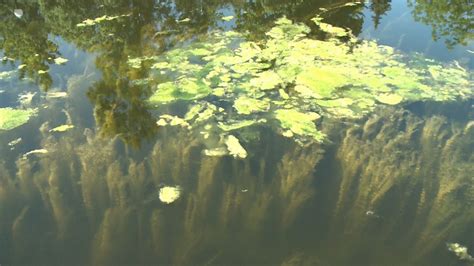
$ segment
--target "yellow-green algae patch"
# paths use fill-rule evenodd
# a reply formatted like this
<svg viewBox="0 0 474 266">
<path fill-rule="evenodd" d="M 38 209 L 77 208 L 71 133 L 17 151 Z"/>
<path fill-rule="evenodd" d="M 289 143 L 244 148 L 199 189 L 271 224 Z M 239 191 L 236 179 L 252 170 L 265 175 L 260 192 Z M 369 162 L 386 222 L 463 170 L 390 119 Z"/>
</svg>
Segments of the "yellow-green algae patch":
<svg viewBox="0 0 474 266">
<path fill-rule="evenodd" d="M 382 94 L 380 95 L 376 98 L 379 102 L 390 105 L 395 105 L 400 103 L 403 99 L 403 97 L 397 94 L 391 93 L 393 94 Z"/>
<path fill-rule="evenodd" d="M 25 110 L 21 109 L 5 108 L 0 108 L 0 130 L 10 130 L 18 127 L 26 123 L 27 123 L 31 116 L 35 115 L 36 114 L 36 110 L 30 109 Z"/>
<path fill-rule="evenodd" d="M 61 125 L 50 130 L 50 132 L 64 132 L 74 128 L 74 125 L 64 124 L 66 125 Z"/>
<path fill-rule="evenodd" d="M 256 99 L 248 97 L 243 96 L 236 99 L 234 103 L 234 107 L 240 115 L 241 114 L 247 115 L 249 114 L 259 112 L 263 112 L 268 111 L 270 107 L 270 103 L 268 101 Z"/>
<path fill-rule="evenodd" d="M 130 68 L 150 66 L 149 77 L 134 82 L 156 88 L 155 92 L 148 100 L 156 106 L 172 104 L 177 101 L 187 101 L 192 104 L 184 118 L 190 126 L 207 137 L 245 129 L 256 124 L 272 127 L 285 136 L 298 140 L 322 142 L 324 136 L 315 126 L 314 115 L 347 119 L 359 118 L 374 110 L 377 106 L 396 105 L 417 101 L 447 101 L 471 98 L 473 94 L 472 73 L 456 64 L 442 64 L 418 55 L 403 55 L 391 47 L 380 45 L 374 41 L 359 40 L 348 30 L 325 23 L 322 17 L 312 19 L 319 31 L 326 33 L 326 39 L 315 40 L 308 37 L 310 27 L 284 18 L 277 20 L 274 27 L 266 33 L 267 39 L 259 43 L 247 41 L 242 33 L 234 32 L 212 32 L 204 38 L 171 50 L 162 54 L 129 59 Z"/>
<path fill-rule="evenodd" d="M 168 82 L 159 84 L 155 93 L 150 97 L 149 101 L 152 103 L 165 103 L 174 101 L 179 100 L 189 100 L 198 99 L 207 96 L 211 91 L 207 85 L 201 81 L 194 79 L 183 79 L 176 82 Z"/>
<path fill-rule="evenodd" d="M 77 24 L 77 27 L 80 27 L 93 26 L 102 22 L 115 20 L 121 18 L 130 16 L 132 14 L 126 14 L 124 15 L 111 16 L 105 15 L 92 19 L 86 19 L 80 23 Z"/>
<path fill-rule="evenodd" d="M 160 201 L 166 204 L 170 204 L 174 202 L 180 197 L 181 193 L 181 188 L 178 186 L 174 187 L 170 186 L 165 186 L 159 189 L 159 197 Z"/>
<path fill-rule="evenodd" d="M 279 121 L 282 128 L 285 129 L 290 130 L 293 134 L 301 136 L 306 136 L 311 137 L 318 141 L 322 141 L 324 137 L 324 134 L 317 130 L 314 121 L 319 118 L 319 114 L 313 113 L 305 114 L 292 109 L 282 109 L 275 111 L 275 118 Z"/>
</svg>

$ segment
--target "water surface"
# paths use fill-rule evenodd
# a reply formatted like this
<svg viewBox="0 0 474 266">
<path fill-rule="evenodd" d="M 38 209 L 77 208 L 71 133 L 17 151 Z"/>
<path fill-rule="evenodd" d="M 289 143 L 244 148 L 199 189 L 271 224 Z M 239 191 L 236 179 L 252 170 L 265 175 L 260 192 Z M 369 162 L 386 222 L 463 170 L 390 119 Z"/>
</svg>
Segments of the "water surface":
<svg viewBox="0 0 474 266">
<path fill-rule="evenodd" d="M 366 2 L 301 0 L 281 1 L 77 1 L 72 3 L 43 0 L 39 1 L 7 1 L 0 4 L 0 58 L 0 108 L 34 110 L 35 114 L 20 126 L 0 131 L 0 264 L 91 265 L 149 264 L 194 265 L 472 265 L 474 245 L 474 112 L 472 73 L 474 61 L 473 4 L 468 1 L 370 1 Z M 268 100 L 269 106 L 242 116 L 234 103 L 234 93 L 199 96 L 183 91 L 169 95 L 177 100 L 150 102 L 150 97 L 168 82 L 179 84 L 192 70 L 179 69 L 168 76 L 169 65 L 157 70 L 151 66 L 165 56 L 170 60 L 195 47 L 211 49 L 219 44 L 213 40 L 231 40 L 225 48 L 235 51 L 241 42 L 251 42 L 262 48 L 272 37 L 268 34 L 283 16 L 293 25 L 308 25 L 307 39 L 325 41 L 335 39 L 341 47 L 351 47 L 349 54 L 363 46 L 363 40 L 394 48 L 395 57 L 403 55 L 403 59 L 423 58 L 404 66 L 416 67 L 414 62 L 429 62 L 466 75 L 466 80 L 442 80 L 430 88 L 437 90 L 460 84 L 461 95 L 441 97 L 436 90 L 424 96 L 403 94 L 403 102 L 388 96 L 398 93 L 396 88 L 367 109 L 361 108 L 347 116 L 347 110 L 318 103 L 334 96 L 302 100 L 292 107 L 285 106 L 283 115 L 296 108 L 307 117 L 317 113 L 316 132 L 286 127 L 274 109 L 286 92 L 293 96 L 294 82 L 254 97 L 259 100 Z M 221 108 L 206 119 L 217 119 L 214 125 L 235 123 L 242 117 L 257 124 L 228 132 L 206 130 L 206 123 L 175 121 L 161 115 L 170 114 L 183 119 L 193 105 L 202 102 Z M 327 24 L 345 29 L 345 35 L 333 38 L 311 19 L 319 16 Z M 179 188 L 179 198 L 168 205 L 160 199 L 160 190 L 167 186 Z M 457 243 L 469 249 L 464 257 L 449 250 L 448 243 Z M 256 72 L 262 73 L 279 65 L 277 58 Z M 348 95 L 357 90 L 344 84 L 337 93 Z M 233 151 L 229 142 L 232 135 L 243 150 Z M 188 60 L 200 66 L 206 63 L 199 54 Z M 329 51 L 327 62 L 316 61 L 323 68 L 331 62 L 334 51 Z M 231 77 L 234 84 L 245 84 L 245 77 Z M 331 73 L 326 72 L 328 85 L 336 82 Z M 374 65 L 373 73 L 384 70 Z M 275 80 L 260 83 L 262 88 Z"/>
</svg>

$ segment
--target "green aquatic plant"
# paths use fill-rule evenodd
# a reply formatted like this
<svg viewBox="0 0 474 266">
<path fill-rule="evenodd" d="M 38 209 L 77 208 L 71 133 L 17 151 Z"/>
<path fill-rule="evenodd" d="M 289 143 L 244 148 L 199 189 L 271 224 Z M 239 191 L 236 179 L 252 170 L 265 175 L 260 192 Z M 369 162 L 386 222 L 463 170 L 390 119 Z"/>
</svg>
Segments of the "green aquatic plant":
<svg viewBox="0 0 474 266">
<path fill-rule="evenodd" d="M 324 141 L 324 134 L 315 127 L 315 117 L 330 117 L 350 119 L 363 117 L 381 105 L 395 105 L 417 101 L 447 101 L 472 97 L 473 93 L 471 73 L 457 64 L 444 65 L 418 55 L 404 55 L 387 46 L 379 45 L 376 41 L 360 41 L 348 30 L 325 23 L 320 16 L 312 20 L 327 38 L 320 40 L 311 39 L 306 35 L 311 31 L 308 26 L 282 18 L 276 21 L 274 27 L 267 32 L 265 41 L 258 43 L 246 41 L 243 34 L 236 32 L 214 32 L 204 38 L 171 50 L 161 55 L 128 59 L 131 68 L 151 67 L 149 76 L 134 83 L 153 87 L 155 91 L 148 101 L 156 106 L 185 102 L 191 103 L 186 120 L 192 128 L 208 125 L 206 136 L 210 134 L 235 130 L 257 124 L 274 127 L 285 136 L 294 138 L 298 141 Z M 198 114 L 201 119 L 194 119 Z M 217 123 L 218 127 L 209 125 Z"/>
<path fill-rule="evenodd" d="M 75 26 L 80 27 L 82 27 L 93 26 L 97 24 L 101 23 L 105 21 L 110 21 L 115 20 L 121 18 L 130 16 L 132 14 L 125 14 L 123 15 L 111 16 L 105 15 L 92 19 L 86 19 L 80 23 L 79 23 Z"/>
<path fill-rule="evenodd" d="M 270 103 L 268 101 L 256 99 L 244 96 L 236 99 L 234 103 L 234 107 L 240 115 L 241 114 L 248 115 L 252 113 L 268 111 L 270 107 Z"/>
<path fill-rule="evenodd" d="M 159 191 L 159 197 L 160 201 L 166 204 L 170 204 L 177 200 L 180 196 L 181 192 L 181 188 L 178 186 L 174 187 L 170 186 L 164 186 L 166 187 L 162 187 Z"/>
<path fill-rule="evenodd" d="M 17 71 L 13 70 L 9 71 L 0 71 L 0 81 L 5 81 L 13 79 L 17 73 Z"/>
<path fill-rule="evenodd" d="M 248 157 L 247 156 L 247 152 L 242 146 L 239 141 L 235 136 L 231 135 L 229 135 L 225 141 L 225 143 L 229 152 L 229 154 L 235 157 L 244 158 Z"/>
<path fill-rule="evenodd" d="M 448 250 L 455 254 L 460 260 L 471 261 L 469 262 L 474 262 L 474 258 L 468 253 L 468 248 L 457 243 L 446 243 Z"/>
<path fill-rule="evenodd" d="M 65 132 L 69 130 L 74 128 L 74 125 L 66 124 L 62 125 L 61 125 L 54 128 L 49 131 L 51 132 Z"/>
<path fill-rule="evenodd" d="M 179 99 L 186 100 L 192 100 L 202 98 L 208 95 L 211 91 L 209 87 L 201 81 L 194 79 L 183 79 L 176 82 L 168 82 L 158 85 L 156 93 L 148 100 L 152 103 L 162 103 L 171 102 Z"/>
<path fill-rule="evenodd" d="M 290 109 L 286 110 L 284 109 L 280 109 L 275 112 L 275 118 L 279 121 L 282 128 L 289 130 L 284 135 L 288 137 L 292 137 L 293 135 L 306 136 L 311 137 L 318 141 L 322 141 L 324 137 L 324 134 L 317 130 L 314 121 L 321 117 L 316 113 L 302 113 L 295 110 Z"/>
<path fill-rule="evenodd" d="M 31 116 L 35 115 L 36 114 L 36 110 L 30 109 L 24 110 L 20 109 L 6 108 L 0 108 L 0 130 L 10 130 L 18 127 L 26 123 L 27 123 Z"/>
</svg>

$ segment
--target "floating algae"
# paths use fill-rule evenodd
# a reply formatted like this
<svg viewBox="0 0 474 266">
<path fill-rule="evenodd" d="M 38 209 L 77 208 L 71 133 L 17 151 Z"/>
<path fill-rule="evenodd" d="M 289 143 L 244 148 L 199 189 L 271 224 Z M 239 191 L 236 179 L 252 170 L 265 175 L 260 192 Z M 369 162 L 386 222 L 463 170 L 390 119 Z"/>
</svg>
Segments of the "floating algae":
<svg viewBox="0 0 474 266">
<path fill-rule="evenodd" d="M 111 16 L 105 15 L 101 16 L 94 19 L 86 19 L 80 23 L 77 24 L 77 27 L 82 27 L 93 26 L 100 23 L 107 21 L 110 21 L 125 17 L 131 16 L 131 14 L 126 14 L 124 15 Z"/>
<path fill-rule="evenodd" d="M 23 109 L 4 108 L 0 108 L 0 130 L 10 130 L 20 126 L 26 123 L 27 123 L 31 116 L 35 115 L 36 114 L 36 110 L 31 109 L 21 110 Z"/>
<path fill-rule="evenodd" d="M 149 56 L 129 59 L 130 68 L 152 65 L 147 77 L 135 83 L 157 88 L 148 101 L 156 107 L 182 102 L 192 103 L 185 118 L 190 127 L 201 132 L 204 124 L 218 124 L 215 134 L 223 134 L 227 131 L 244 129 L 256 124 L 275 127 L 276 131 L 299 142 L 323 142 L 325 137 L 316 127 L 314 118 L 329 117 L 348 119 L 360 118 L 373 111 L 377 106 L 402 104 L 417 101 L 449 101 L 471 98 L 473 94 L 472 73 L 456 65 L 444 65 L 417 55 L 404 55 L 387 46 L 380 45 L 374 41 L 360 41 L 348 30 L 324 23 L 322 18 L 317 17 L 312 20 L 328 38 L 321 40 L 310 39 L 307 35 L 311 30 L 308 26 L 282 18 L 275 22 L 275 26 L 267 32 L 267 40 L 259 44 L 245 40 L 244 35 L 237 32 L 212 32 L 204 39 L 169 51 L 159 56 Z"/>
<path fill-rule="evenodd" d="M 178 186 L 174 187 L 170 186 L 163 186 L 159 191 L 159 200 L 166 204 L 170 204 L 177 200 L 180 196 L 181 192 L 181 188 Z"/>
<path fill-rule="evenodd" d="M 446 243 L 448 250 L 452 252 L 461 260 L 472 262 L 474 262 L 474 257 L 468 254 L 468 248 L 457 243 Z"/>
<path fill-rule="evenodd" d="M 50 132 L 64 132 L 74 128 L 74 125 L 64 124 L 65 125 L 61 125 L 50 130 Z"/>
<path fill-rule="evenodd" d="M 58 57 L 54 59 L 54 63 L 58 65 L 61 65 L 66 63 L 70 60 L 60 57 Z"/>
<path fill-rule="evenodd" d="M 247 157 L 247 152 L 242 146 L 239 141 L 235 136 L 231 135 L 229 136 L 228 136 L 225 142 L 226 145 L 230 155 L 234 156 L 234 157 L 243 159 Z"/>
</svg>

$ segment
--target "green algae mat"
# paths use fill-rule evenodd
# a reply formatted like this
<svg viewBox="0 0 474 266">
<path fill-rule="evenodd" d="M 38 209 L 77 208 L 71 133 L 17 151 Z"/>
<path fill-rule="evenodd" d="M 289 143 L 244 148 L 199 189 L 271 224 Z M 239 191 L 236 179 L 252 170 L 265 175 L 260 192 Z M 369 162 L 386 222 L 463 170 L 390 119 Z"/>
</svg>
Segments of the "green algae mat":
<svg viewBox="0 0 474 266">
<path fill-rule="evenodd" d="M 234 31 L 210 33 L 205 39 L 195 41 L 159 55 L 129 59 L 130 68 L 147 69 L 147 78 L 133 81 L 138 85 L 151 87 L 154 92 L 148 100 L 151 105 L 157 108 L 184 101 L 188 103 L 188 111 L 184 116 L 171 113 L 162 114 L 158 122 L 159 126 L 179 125 L 198 132 L 206 139 L 214 135 L 222 143 L 236 132 L 255 125 L 267 125 L 283 135 L 300 143 L 323 142 L 326 136 L 316 127 L 320 118 L 357 119 L 371 112 L 378 106 L 395 105 L 418 101 L 452 101 L 470 98 L 473 94 L 472 74 L 457 63 L 443 64 L 417 54 L 405 55 L 387 46 L 379 45 L 376 41 L 359 40 L 348 30 L 325 23 L 321 17 L 312 18 L 314 32 L 305 24 L 293 22 L 285 18 L 277 20 L 274 27 L 266 33 L 267 38 L 261 42 L 247 41 L 243 34 Z M 311 34 L 320 34 L 323 38 L 310 38 Z M 221 148 L 216 148 L 211 154 L 220 154 Z"/>
<path fill-rule="evenodd" d="M 35 110 L 29 109 L 24 110 L 22 109 L 4 108 L 0 108 L 0 131 L 5 130 L 10 130 L 18 127 L 26 123 L 27 123 L 31 116 L 32 116 L 37 113 L 36 112 Z"/>
</svg>

